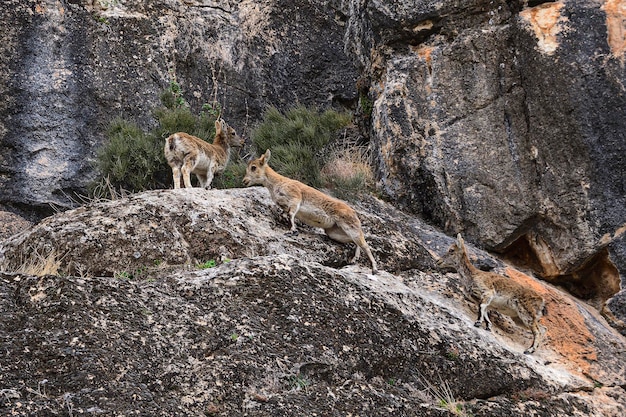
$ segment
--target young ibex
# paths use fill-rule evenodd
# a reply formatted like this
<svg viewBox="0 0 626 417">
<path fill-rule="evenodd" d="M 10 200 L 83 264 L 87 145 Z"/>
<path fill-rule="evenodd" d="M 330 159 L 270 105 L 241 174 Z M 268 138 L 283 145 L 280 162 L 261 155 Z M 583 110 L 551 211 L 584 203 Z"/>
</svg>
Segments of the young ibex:
<svg viewBox="0 0 626 417">
<path fill-rule="evenodd" d="M 267 188 L 273 201 L 289 215 L 291 223 L 290 233 L 297 234 L 295 222 L 296 218 L 308 225 L 324 229 L 327 235 L 331 238 L 342 243 L 353 242 L 357 245 L 355 255 L 349 262 L 355 262 L 360 257 L 360 249 L 364 250 L 370 260 L 373 274 L 377 274 L 377 265 L 369 247 L 365 240 L 360 221 L 354 209 L 346 204 L 296 180 L 285 177 L 274 171 L 268 164 L 271 154 L 269 149 L 261 157 L 253 160 L 248 163 L 246 174 L 243 181 L 246 186 L 262 185 Z"/>
<path fill-rule="evenodd" d="M 488 316 L 487 309 L 492 308 L 513 318 L 518 318 L 524 326 L 531 330 L 533 335 L 533 343 L 524 353 L 529 354 L 534 352 L 540 343 L 540 338 L 546 329 L 538 323 L 545 310 L 545 299 L 533 290 L 494 272 L 485 272 L 473 266 L 468 257 L 462 236 L 458 234 L 456 243 L 452 245 L 446 255 L 438 261 L 438 266 L 455 268 L 464 280 L 469 292 L 479 299 L 480 304 L 478 320 L 473 324 L 479 328 L 484 320 L 486 324 L 486 330 L 491 330 L 491 322 Z"/>
<path fill-rule="evenodd" d="M 234 129 L 226 124 L 222 118 L 215 122 L 216 133 L 212 145 L 201 139 L 183 132 L 174 133 L 166 139 L 164 149 L 166 159 L 172 170 L 175 190 L 180 188 L 181 172 L 185 188 L 192 188 L 190 174 L 194 173 L 197 177 L 202 188 L 210 189 L 214 175 L 223 171 L 230 159 L 231 147 L 239 147 L 243 145 L 243 139 L 237 135 Z"/>
</svg>

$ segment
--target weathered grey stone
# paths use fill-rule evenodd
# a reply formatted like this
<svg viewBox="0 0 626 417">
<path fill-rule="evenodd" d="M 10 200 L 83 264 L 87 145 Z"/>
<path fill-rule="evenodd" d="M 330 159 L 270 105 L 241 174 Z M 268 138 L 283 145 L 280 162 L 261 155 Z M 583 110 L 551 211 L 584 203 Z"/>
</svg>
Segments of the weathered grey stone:
<svg viewBox="0 0 626 417">
<path fill-rule="evenodd" d="M 493 314 L 494 330 L 490 333 L 472 326 L 477 306 L 462 293 L 459 275 L 428 269 L 428 261 L 446 250 L 452 239 L 374 199 L 357 204 L 369 242 L 384 271 L 371 276 L 368 263 L 345 266 L 347 248 L 324 238 L 313 229 L 302 227 L 298 237 L 284 237 L 288 224 L 279 220 L 265 188 L 234 190 L 176 190 L 147 192 L 107 203 L 95 203 L 53 216 L 0 244 L 0 269 L 13 270 L 26 248 L 45 247 L 63 254 L 59 275 L 37 277 L 22 273 L 0 273 L 0 390 L 0 412 L 11 416 L 66 412 L 111 414 L 271 416 L 313 412 L 326 415 L 448 415 L 439 408 L 445 401 L 474 415 L 494 416 L 520 414 L 532 409 L 539 416 L 603 415 L 618 416 L 625 412 L 626 340 L 614 331 L 594 309 L 501 263 L 491 260 L 491 266 L 541 292 L 547 301 L 546 336 L 538 351 L 530 356 L 522 354 L 531 334 L 506 317 Z M 202 270 L 195 267 L 191 258 L 205 259 L 213 255 L 217 266 Z M 381 247 L 399 254 L 402 266 L 385 257 Z M 483 259 L 489 256 L 472 248 L 472 255 Z M 152 262 L 157 255 L 164 261 L 157 265 Z M 108 249 L 98 252 L 96 242 Z"/>
<path fill-rule="evenodd" d="M 302 225 L 298 236 L 284 236 L 289 230 L 288 219 L 269 197 L 268 191 L 260 186 L 247 189 L 215 190 L 194 189 L 160 190 L 132 195 L 124 199 L 107 202 L 94 203 L 47 218 L 29 230 L 0 243 L 0 261 L 5 260 L 4 269 L 15 270 L 28 259 L 36 260 L 54 253 L 60 261 L 61 271 L 69 274 L 84 273 L 111 276 L 120 272 L 132 273 L 161 263 L 171 265 L 194 265 L 212 259 L 219 260 L 287 253 L 305 260 L 315 261 L 331 266 L 345 266 L 355 250 L 354 245 L 343 245 L 329 239 L 319 230 Z M 361 215 L 367 240 L 384 270 L 397 271 L 420 268 L 429 269 L 434 265 L 434 259 L 428 248 L 418 236 L 432 236 L 436 242 L 448 244 L 446 238 L 416 221 L 404 216 L 390 206 L 372 199 L 362 207 L 372 210 Z"/>
<path fill-rule="evenodd" d="M 587 282 L 595 290 L 583 295 L 601 305 L 619 290 L 620 278 L 605 251 L 618 253 L 626 214 L 626 168 L 622 156 L 626 150 L 624 110 L 626 106 L 623 35 L 610 19 L 621 22 L 625 16 L 613 4 L 582 1 L 531 2 L 531 7 L 521 9 L 521 2 L 476 1 L 462 7 L 456 2 L 352 2 L 351 33 L 367 40 L 355 39 L 350 50 L 358 56 L 371 82 L 369 97 L 374 102 L 371 133 L 377 150 L 381 189 L 395 201 L 452 234 L 460 231 L 486 248 L 499 251 L 555 283 Z"/>
<path fill-rule="evenodd" d="M 269 103 L 281 107 L 294 103 L 355 106 L 374 148 L 380 188 L 385 197 L 448 233 L 462 232 L 469 240 L 570 291 L 607 315 L 605 302 L 620 319 L 626 319 L 625 296 L 619 284 L 626 271 L 625 214 L 625 123 L 623 10 L 619 1 L 403 1 L 325 0 L 217 2 L 207 0 L 103 1 L 71 0 L 5 0 L 0 5 L 0 178 L 0 202 L 12 211 L 35 212 L 30 221 L 51 213 L 50 203 L 66 208 L 93 175 L 92 159 L 105 123 L 118 114 L 149 126 L 159 93 L 175 76 L 194 109 L 215 99 L 224 107 L 225 115 L 244 135 Z M 430 346 L 419 330 L 432 325 L 443 345 L 464 336 L 461 352 L 471 359 L 486 349 L 476 338 L 497 349 L 490 358 L 516 356 L 528 336 L 504 318 L 490 337 L 461 324 L 475 313 L 460 293 L 454 275 L 432 272 L 432 261 L 451 242 L 443 234 L 373 198 L 358 203 L 368 239 L 385 272 L 379 279 L 398 293 L 386 293 L 361 275 L 367 266 L 345 267 L 353 248 L 333 242 L 307 227 L 298 237 L 286 239 L 278 210 L 257 190 L 210 194 L 189 189 L 184 195 L 161 190 L 110 203 L 96 203 L 51 218 L 0 244 L 1 268 L 12 271 L 55 254 L 63 277 L 34 279 L 24 275 L 5 275 L 2 280 L 2 311 L 18 311 L 15 316 L 1 315 L 4 373 L 1 399 L 6 411 L 32 415 L 85 406 L 84 410 L 129 414 L 134 408 L 166 414 L 223 413 L 233 415 L 292 415 L 311 408 L 343 411 L 358 397 L 363 415 L 387 407 L 400 414 L 439 415 L 444 413 L 424 405 L 411 361 L 426 361 L 432 374 L 458 379 L 462 366 L 436 357 L 437 367 L 405 344 L 397 351 L 391 341 L 418 340 L 417 346 Z M 302 304 L 280 297 L 295 282 L 290 267 L 310 282 L 307 295 L 319 290 L 319 276 L 339 281 L 328 292 L 341 295 L 349 287 L 397 315 L 369 325 L 376 335 L 374 359 L 362 367 L 329 362 L 345 384 L 325 382 L 327 365 L 309 370 L 316 389 L 271 391 L 257 397 L 251 381 L 271 365 L 224 366 L 221 388 L 211 374 L 193 385 L 197 367 L 166 361 L 202 338 L 187 336 L 186 310 L 215 308 L 213 295 L 178 308 L 178 286 L 199 261 L 228 259 L 253 272 L 243 280 L 244 286 L 269 272 L 277 287 L 258 294 L 296 312 Z M 548 338 L 538 364 L 497 367 L 498 375 L 513 372 L 496 387 L 487 385 L 488 372 L 477 372 L 460 379 L 454 390 L 474 415 L 509 415 L 529 412 L 553 415 L 623 415 L 623 341 L 592 308 L 543 285 L 548 299 Z M 63 310 L 101 308 L 81 301 L 94 301 L 90 284 L 112 294 L 106 321 L 134 331 L 98 350 L 110 332 L 99 333 L 83 347 L 64 323 L 73 321 Z M 155 354 L 170 368 L 129 358 L 144 345 L 139 334 L 151 325 L 132 302 L 145 290 L 151 309 L 161 296 L 175 305 L 173 311 L 163 307 L 162 327 L 183 329 L 179 339 Z M 219 266 L 218 295 L 234 299 L 218 315 L 229 323 L 257 323 L 249 316 L 229 316 L 249 299 L 227 291 L 238 287 L 227 264 Z M 383 369 L 399 370 L 405 363 L 412 380 L 392 388 Z M 525 280 L 483 252 L 476 262 Z M 51 380 L 65 381 L 68 374 L 78 379 L 49 395 L 39 390 Z M 329 317 L 346 313 L 343 305 L 324 295 Z M 283 347 L 304 351 L 320 342 L 314 336 Z M 143 369 L 165 369 L 156 383 L 130 365 Z M 37 282 L 48 290 L 50 303 L 39 304 Z M 116 357 L 96 373 L 94 358 Z M 289 360 L 287 376 L 298 375 L 300 362 Z M 357 307 L 362 317 L 376 317 L 380 310 Z M 85 388 L 95 380 L 103 380 L 103 390 Z M 412 307 L 397 307 L 406 293 Z M 453 335 L 446 334 L 441 323 L 452 323 Z M 203 361 L 198 352 L 181 356 Z M 419 321 L 435 310 L 433 322 Z M 296 324 L 286 332 L 307 332 Z M 475 370 L 486 371 L 482 364 L 471 362 Z M 26 348 L 13 351 L 15 340 Z M 28 373 L 19 373 L 34 358 Z M 606 386 L 594 389 L 593 379 Z M 150 404 L 135 405 L 138 397 Z M 254 391 L 235 390 L 252 385 Z"/>
</svg>

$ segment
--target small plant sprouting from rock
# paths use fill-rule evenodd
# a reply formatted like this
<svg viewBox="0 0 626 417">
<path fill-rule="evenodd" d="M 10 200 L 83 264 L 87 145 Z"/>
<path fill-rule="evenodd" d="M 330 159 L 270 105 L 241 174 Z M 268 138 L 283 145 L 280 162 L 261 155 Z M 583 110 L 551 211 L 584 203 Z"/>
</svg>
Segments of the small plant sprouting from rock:
<svg viewBox="0 0 626 417">
<path fill-rule="evenodd" d="M 19 273 L 34 276 L 57 275 L 57 276 L 61 274 L 61 263 L 64 256 L 60 256 L 57 251 L 53 249 L 48 251 L 37 249 L 27 248 L 20 257 L 19 264 L 12 268 L 3 266 L 0 269 L 0 271 L 5 272 Z"/>
<path fill-rule="evenodd" d="M 109 25 L 109 22 L 107 18 L 103 16 L 100 16 L 94 15 L 94 19 L 99 23 L 103 23 L 104 24 Z"/>
<path fill-rule="evenodd" d="M 122 280 L 127 280 L 132 278 L 132 275 L 126 271 L 120 271 L 114 273 L 114 278 L 116 278 Z"/>
<path fill-rule="evenodd" d="M 131 272 L 125 271 L 119 271 L 114 273 L 114 277 L 121 280 L 125 280 L 138 279 L 146 274 L 147 270 L 148 269 L 144 267 L 140 267 Z"/>
<path fill-rule="evenodd" d="M 215 260 L 215 259 L 211 259 L 204 262 L 196 264 L 196 268 L 201 269 L 207 269 L 216 267 L 218 265 L 218 261 Z M 231 259 L 227 258 L 223 258 L 220 263 L 223 264 L 231 262 Z"/>
<path fill-rule="evenodd" d="M 212 259 L 205 262 L 198 264 L 197 263 L 197 268 L 200 269 L 207 269 L 215 267 L 217 264 L 215 260 L 213 259 Z"/>
<path fill-rule="evenodd" d="M 305 390 L 306 392 L 307 387 L 310 386 L 310 380 L 301 374 L 299 372 L 298 374 L 290 376 L 288 382 L 289 380 L 289 385 L 290 389 L 299 390 Z"/>
<path fill-rule="evenodd" d="M 463 402 L 455 400 L 453 393 L 447 381 L 440 380 L 440 384 L 436 385 L 431 382 L 421 374 L 419 380 L 425 388 L 426 392 L 436 407 L 447 411 L 459 417 L 470 417 L 470 414 L 465 409 Z"/>
<path fill-rule="evenodd" d="M 204 103 L 202 107 L 202 114 L 207 114 L 210 116 L 217 118 L 221 115 L 222 110 L 220 105 L 218 104 L 220 103 Z"/>
<path fill-rule="evenodd" d="M 446 352 L 445 357 L 446 355 L 446 358 L 452 361 L 454 361 L 458 360 L 460 355 L 459 353 L 459 349 L 455 346 L 450 346 Z"/>
<path fill-rule="evenodd" d="M 183 108 L 187 108 L 188 105 L 184 97 L 182 88 L 176 79 L 174 75 L 172 75 L 172 79 L 169 84 L 168 88 L 163 91 L 160 96 L 160 99 L 163 106 L 169 109 Z"/>
<path fill-rule="evenodd" d="M 359 105 L 361 109 L 362 114 L 367 118 L 370 118 L 372 114 L 373 110 L 373 103 L 370 98 L 366 95 L 362 93 L 361 93 L 359 97 Z"/>
</svg>

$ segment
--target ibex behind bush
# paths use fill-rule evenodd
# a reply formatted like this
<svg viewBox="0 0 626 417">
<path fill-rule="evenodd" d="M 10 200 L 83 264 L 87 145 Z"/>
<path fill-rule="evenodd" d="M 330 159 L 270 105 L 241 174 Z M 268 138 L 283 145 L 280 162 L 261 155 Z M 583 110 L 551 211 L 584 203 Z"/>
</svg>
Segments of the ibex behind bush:
<svg viewBox="0 0 626 417">
<path fill-rule="evenodd" d="M 458 234 L 456 243 L 452 245 L 446 255 L 437 262 L 440 267 L 454 267 L 464 280 L 467 288 L 472 295 L 479 299 L 479 312 L 478 319 L 474 325 L 479 328 L 484 320 L 486 324 L 486 330 L 490 331 L 491 325 L 487 309 L 491 308 L 513 318 L 518 318 L 524 326 L 531 330 L 533 334 L 533 343 L 524 353 L 529 354 L 534 352 L 540 343 L 540 339 L 545 329 L 538 323 L 545 310 L 545 301 L 543 297 L 530 288 L 523 286 L 517 282 L 496 273 L 483 271 L 473 266 L 468 257 L 462 236 Z"/>
<path fill-rule="evenodd" d="M 223 171 L 230 159 L 231 147 L 239 147 L 243 145 L 243 139 L 239 137 L 233 128 L 227 125 L 224 120 L 220 119 L 215 122 L 216 133 L 212 145 L 201 139 L 183 132 L 174 133 L 166 139 L 164 149 L 165 157 L 172 170 L 173 176 L 174 188 L 177 189 L 181 187 L 180 181 L 182 176 L 185 188 L 192 188 L 190 174 L 192 173 L 196 175 L 202 188 L 210 189 L 215 174 Z"/>
<path fill-rule="evenodd" d="M 355 262 L 360 257 L 360 249 L 364 250 L 370 260 L 373 274 L 377 274 L 377 265 L 369 247 L 365 240 L 360 221 L 354 209 L 342 201 L 331 197 L 305 184 L 278 174 L 268 164 L 271 154 L 269 149 L 262 156 L 248 163 L 246 174 L 243 180 L 245 185 L 262 185 L 267 188 L 273 201 L 289 215 L 291 224 L 290 233 L 297 234 L 295 218 L 308 225 L 324 229 L 327 235 L 331 238 L 342 243 L 353 242 L 357 245 L 355 255 L 349 262 Z"/>
</svg>

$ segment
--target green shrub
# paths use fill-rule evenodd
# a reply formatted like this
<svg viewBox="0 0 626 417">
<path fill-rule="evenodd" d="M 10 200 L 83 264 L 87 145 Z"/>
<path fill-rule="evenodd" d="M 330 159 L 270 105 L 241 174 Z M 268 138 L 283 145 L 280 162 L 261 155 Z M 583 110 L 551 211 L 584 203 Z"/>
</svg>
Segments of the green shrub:
<svg viewBox="0 0 626 417">
<path fill-rule="evenodd" d="M 163 142 L 165 138 L 174 133 L 182 131 L 207 141 L 212 140 L 215 134 L 215 129 L 214 124 L 217 117 L 204 113 L 197 115 L 193 114 L 189 108 L 185 107 L 178 107 L 172 108 L 162 107 L 154 110 L 153 113 L 155 118 L 158 122 L 158 127 L 150 134 L 156 139 L 158 138 Z"/>
<path fill-rule="evenodd" d="M 106 134 L 109 140 L 106 145 L 100 148 L 97 157 L 98 168 L 103 178 L 107 178 L 115 189 L 119 187 L 131 191 L 137 191 L 161 187 L 166 181 L 169 168 L 163 156 L 163 140 L 156 140 L 152 135 L 144 133 L 137 125 L 117 117 L 109 124 Z"/>
<path fill-rule="evenodd" d="M 100 177 L 90 185 L 90 193 L 92 197 L 101 198 L 108 192 L 117 192 L 118 189 L 133 192 L 137 192 L 152 189 L 172 187 L 172 175 L 163 153 L 164 139 L 170 135 L 180 131 L 188 133 L 210 142 L 215 134 L 214 124 L 221 111 L 218 104 L 205 104 L 198 116 L 192 112 L 182 96 L 182 90 L 176 82 L 172 81 L 168 89 L 160 95 L 162 106 L 153 110 L 153 114 L 158 126 L 146 133 L 134 123 L 117 117 L 109 123 L 106 133 L 108 140 L 97 152 L 97 167 Z M 242 175 L 241 161 L 238 165 L 227 167 L 221 178 L 217 175 L 213 186 L 220 188 L 240 187 Z M 193 182 L 197 180 L 192 176 Z"/>
<path fill-rule="evenodd" d="M 162 105 L 167 108 L 172 109 L 178 107 L 186 107 L 187 105 L 186 101 L 184 100 L 183 93 L 181 86 L 173 79 L 170 83 L 169 88 L 165 90 L 161 93 L 160 98 Z"/>
<path fill-rule="evenodd" d="M 268 149 L 272 150 L 272 167 L 282 174 L 316 187 L 321 185 L 320 171 L 325 162 L 321 151 L 331 140 L 338 130 L 348 125 L 351 120 L 351 115 L 347 113 L 340 113 L 333 110 L 327 110 L 321 113 L 315 109 L 299 106 L 289 110 L 284 114 L 275 108 L 270 108 L 265 112 L 263 121 L 252 133 L 252 139 L 258 152 L 261 153 Z"/>
<path fill-rule="evenodd" d="M 163 155 L 164 138 L 176 132 L 182 131 L 209 141 L 215 136 L 214 123 L 221 112 L 218 104 L 205 104 L 199 114 L 194 114 L 183 99 L 180 87 L 175 81 L 160 95 L 162 106 L 152 111 L 158 125 L 150 131 L 144 131 L 134 123 L 120 118 L 112 120 L 107 129 L 108 141 L 98 150 L 97 165 L 100 176 L 90 187 L 92 197 L 104 197 L 96 194 L 121 190 L 136 192 L 152 189 L 172 187 L 171 170 Z M 299 105 L 283 114 L 274 107 L 266 111 L 263 122 L 252 133 L 253 142 L 258 151 L 272 150 L 272 166 L 282 174 L 316 187 L 324 183 L 319 171 L 326 161 L 322 151 L 335 135 L 337 131 L 350 123 L 352 115 L 329 110 L 322 112 Z M 233 188 L 242 186 L 241 180 L 245 173 L 246 165 L 234 151 L 229 164 L 223 173 L 215 177 L 212 185 L 216 188 Z M 192 176 L 195 185 L 196 179 Z"/>
<path fill-rule="evenodd" d="M 245 175 L 247 167 L 247 163 L 241 160 L 233 151 L 231 154 L 231 159 L 229 164 L 221 174 L 215 176 L 212 183 L 212 187 L 220 189 L 239 188 L 243 186 L 242 180 Z"/>
</svg>

